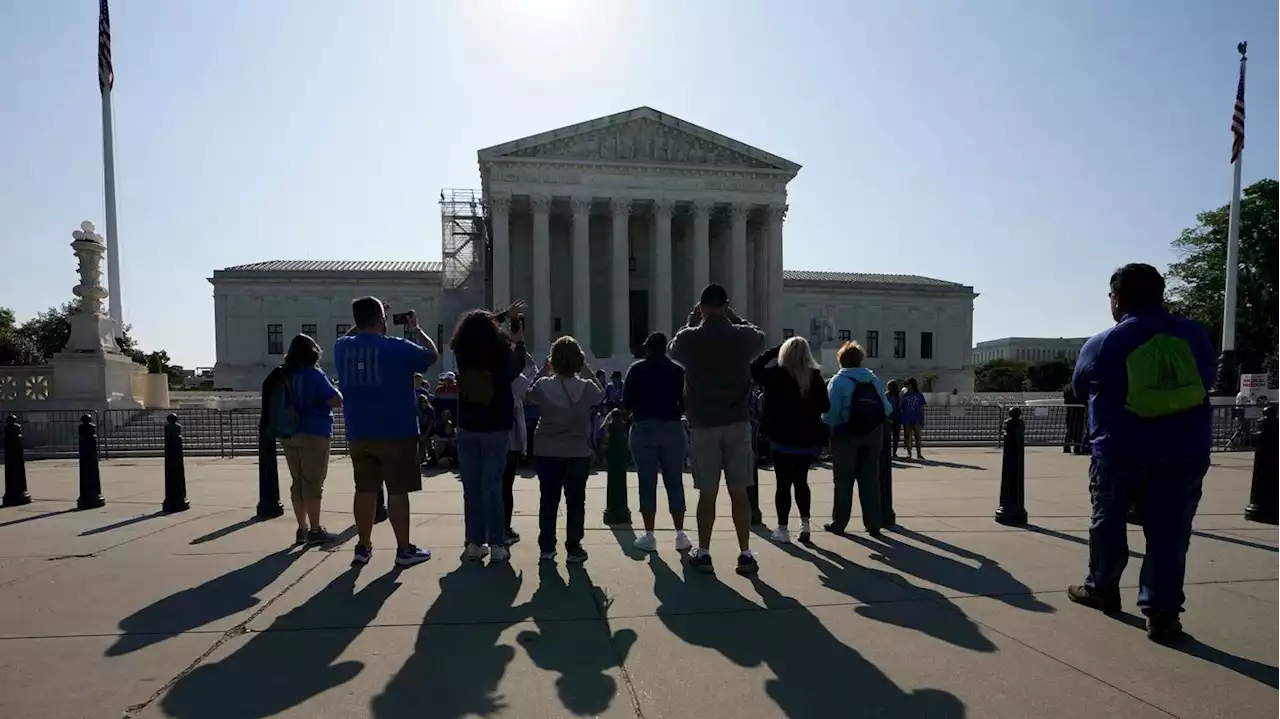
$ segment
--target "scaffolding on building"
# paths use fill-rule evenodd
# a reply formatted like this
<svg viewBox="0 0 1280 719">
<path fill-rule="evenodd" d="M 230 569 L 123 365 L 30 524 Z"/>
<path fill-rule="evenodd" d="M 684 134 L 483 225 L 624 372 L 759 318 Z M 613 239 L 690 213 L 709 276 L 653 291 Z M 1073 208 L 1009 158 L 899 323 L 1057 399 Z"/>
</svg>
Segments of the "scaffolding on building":
<svg viewBox="0 0 1280 719">
<path fill-rule="evenodd" d="M 489 247 L 489 224 L 481 191 L 472 189 L 446 189 L 440 192 L 442 227 L 442 310 L 446 325 L 451 330 L 451 325 L 462 313 L 475 308 L 489 307 L 491 294 L 488 281 Z"/>
</svg>

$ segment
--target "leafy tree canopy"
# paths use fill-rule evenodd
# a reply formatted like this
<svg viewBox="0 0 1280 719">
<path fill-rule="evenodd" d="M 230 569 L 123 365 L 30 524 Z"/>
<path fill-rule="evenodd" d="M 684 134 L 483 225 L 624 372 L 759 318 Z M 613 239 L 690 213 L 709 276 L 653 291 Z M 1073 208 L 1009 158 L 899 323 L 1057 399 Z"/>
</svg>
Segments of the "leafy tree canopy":
<svg viewBox="0 0 1280 719">
<path fill-rule="evenodd" d="M 1263 179 L 1245 189 L 1241 198 L 1236 326 L 1236 351 L 1246 371 L 1259 371 L 1276 352 L 1280 337 L 1277 332 L 1278 297 L 1277 290 L 1278 191 L 1280 187 L 1274 179 Z M 1196 226 L 1184 230 L 1172 244 L 1179 260 L 1170 266 L 1167 273 L 1169 306 L 1171 310 L 1197 320 L 1208 328 L 1216 345 L 1220 342 L 1222 328 L 1229 207 L 1225 205 L 1216 209 L 1198 213 Z"/>
</svg>

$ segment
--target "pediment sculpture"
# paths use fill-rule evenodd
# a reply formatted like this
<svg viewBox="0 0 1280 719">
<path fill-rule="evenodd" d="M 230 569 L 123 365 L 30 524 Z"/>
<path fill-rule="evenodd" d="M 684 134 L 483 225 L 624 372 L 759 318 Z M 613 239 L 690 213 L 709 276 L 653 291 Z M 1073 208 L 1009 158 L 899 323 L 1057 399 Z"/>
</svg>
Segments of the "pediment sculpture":
<svg viewBox="0 0 1280 719">
<path fill-rule="evenodd" d="M 661 162 L 732 167 L 773 168 L 771 164 L 719 144 L 649 119 L 638 119 L 619 125 L 601 128 L 510 152 L 511 157 L 582 160 Z"/>
</svg>

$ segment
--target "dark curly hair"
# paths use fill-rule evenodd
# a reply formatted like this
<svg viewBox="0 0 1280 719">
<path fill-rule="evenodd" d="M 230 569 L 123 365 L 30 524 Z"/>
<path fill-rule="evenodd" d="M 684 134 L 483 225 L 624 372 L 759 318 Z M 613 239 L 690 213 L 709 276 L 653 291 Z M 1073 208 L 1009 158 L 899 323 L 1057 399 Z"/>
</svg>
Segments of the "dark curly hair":
<svg viewBox="0 0 1280 719">
<path fill-rule="evenodd" d="M 479 367 L 486 368 L 498 366 L 505 358 L 511 347 L 510 337 L 501 327 L 495 314 L 485 310 L 470 310 L 460 318 L 454 330 L 449 347 L 454 354 L 459 367 Z"/>
</svg>

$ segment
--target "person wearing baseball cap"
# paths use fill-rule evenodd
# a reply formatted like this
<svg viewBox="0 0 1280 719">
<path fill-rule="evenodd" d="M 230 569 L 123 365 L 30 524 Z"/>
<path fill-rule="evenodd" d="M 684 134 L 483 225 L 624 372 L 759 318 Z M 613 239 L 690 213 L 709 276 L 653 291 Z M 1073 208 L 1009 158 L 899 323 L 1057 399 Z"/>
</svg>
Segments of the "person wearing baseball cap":
<svg viewBox="0 0 1280 719">
<path fill-rule="evenodd" d="M 751 361 L 765 349 L 766 334 L 736 314 L 724 288 L 714 282 L 703 289 L 699 303 L 691 309 L 686 327 L 677 332 L 669 347 L 669 356 L 685 368 L 685 410 L 691 429 L 692 470 L 695 486 L 699 491 L 697 510 L 698 546 L 688 555 L 689 566 L 704 572 L 713 572 L 710 548 L 721 474 L 730 495 L 732 514 L 740 550 L 736 570 L 739 574 L 754 574 L 758 569 L 757 561 L 749 548 L 751 509 L 747 491 L 754 483 L 750 415 Z"/>
</svg>

